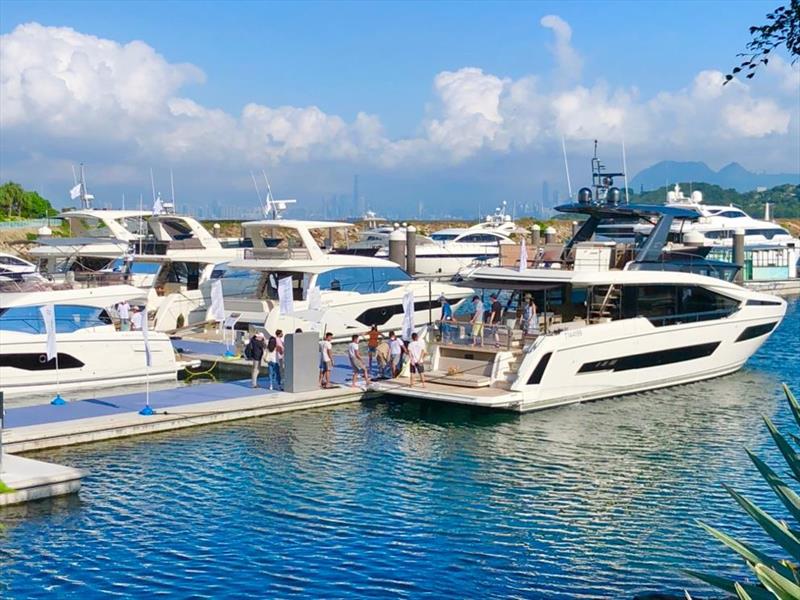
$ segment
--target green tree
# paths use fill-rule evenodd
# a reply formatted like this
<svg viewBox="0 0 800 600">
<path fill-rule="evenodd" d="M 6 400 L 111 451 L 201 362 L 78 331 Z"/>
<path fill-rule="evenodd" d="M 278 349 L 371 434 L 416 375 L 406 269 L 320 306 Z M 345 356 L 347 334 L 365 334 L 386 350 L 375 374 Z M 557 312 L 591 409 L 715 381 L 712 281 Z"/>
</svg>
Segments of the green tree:
<svg viewBox="0 0 800 600">
<path fill-rule="evenodd" d="M 8 182 L 0 186 L 0 218 L 38 218 L 57 215 L 57 211 L 52 206 L 49 201 L 38 194 L 38 192 L 25 190 L 20 184 L 13 182 Z"/>
<path fill-rule="evenodd" d="M 725 85 L 744 70 L 748 80 L 753 78 L 759 65 L 767 65 L 770 53 L 779 47 L 785 47 L 791 57 L 793 65 L 800 57 L 800 0 L 791 0 L 787 6 L 780 6 L 766 16 L 768 23 L 764 25 L 750 27 L 750 33 L 753 37 L 746 47 L 747 51 L 738 55 L 746 59 L 730 73 L 725 76 Z"/>
</svg>

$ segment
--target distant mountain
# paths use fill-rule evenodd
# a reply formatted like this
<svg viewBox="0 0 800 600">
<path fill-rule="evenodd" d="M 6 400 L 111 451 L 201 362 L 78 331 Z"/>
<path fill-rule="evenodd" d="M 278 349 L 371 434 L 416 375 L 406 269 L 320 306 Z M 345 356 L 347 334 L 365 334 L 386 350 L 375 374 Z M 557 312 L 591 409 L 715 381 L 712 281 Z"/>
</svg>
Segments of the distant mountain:
<svg viewBox="0 0 800 600">
<path fill-rule="evenodd" d="M 783 184 L 800 184 L 800 174 L 783 173 L 779 174 L 752 173 L 739 164 L 734 162 L 727 165 L 718 171 L 714 171 L 703 162 L 691 162 L 661 161 L 641 171 L 634 177 L 629 185 L 636 191 L 657 189 L 678 182 L 702 182 L 719 185 L 724 188 L 731 188 L 741 192 L 751 191 L 759 187 L 771 188 Z"/>
</svg>

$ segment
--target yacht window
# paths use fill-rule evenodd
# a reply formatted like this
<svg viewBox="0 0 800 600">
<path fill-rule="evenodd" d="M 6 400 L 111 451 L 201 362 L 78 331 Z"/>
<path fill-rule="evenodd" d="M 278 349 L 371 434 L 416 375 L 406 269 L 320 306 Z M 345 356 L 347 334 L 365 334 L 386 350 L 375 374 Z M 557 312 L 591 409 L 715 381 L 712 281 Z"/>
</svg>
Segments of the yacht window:
<svg viewBox="0 0 800 600">
<path fill-rule="evenodd" d="M 303 299 L 303 284 L 305 280 L 305 274 L 296 272 L 271 272 L 267 274 L 263 295 L 267 299 L 278 300 L 278 284 L 280 280 L 286 277 L 291 277 L 292 281 L 293 299 L 298 301 Z"/>
<path fill-rule="evenodd" d="M 720 212 L 716 213 L 718 216 L 730 218 L 738 218 L 747 217 L 747 215 L 741 211 L 735 210 L 727 210 Z"/>
<path fill-rule="evenodd" d="M 103 309 L 94 307 L 75 305 L 55 305 L 55 319 L 57 333 L 69 333 L 85 328 L 109 325 L 112 321 L 107 312 Z M 4 309 L 0 309 L 0 330 L 36 334 L 45 333 L 44 323 L 39 306 L 25 306 L 23 307 L 11 307 Z"/>
<path fill-rule="evenodd" d="M 722 239 L 729 238 L 733 234 L 733 230 L 711 230 L 703 232 L 703 233 L 706 238 L 713 239 Z"/>
<path fill-rule="evenodd" d="M 160 263 L 138 262 L 133 261 L 130 265 L 130 272 L 134 274 L 151 275 L 157 274 L 161 266 Z M 125 272 L 125 259 L 116 259 L 106 266 L 105 270 L 110 270 L 116 272 Z"/>
<path fill-rule="evenodd" d="M 767 229 L 746 229 L 746 235 L 760 235 L 770 240 L 777 236 L 784 235 L 789 235 L 784 229 L 780 228 L 771 228 Z"/>
<path fill-rule="evenodd" d="M 411 279 L 410 275 L 409 275 L 399 267 L 379 267 L 372 270 L 374 285 L 374 291 L 379 293 L 389 291 L 393 287 L 388 283 L 395 281 L 406 281 Z"/>
<path fill-rule="evenodd" d="M 387 292 L 392 287 L 389 283 L 393 281 L 404 281 L 412 279 L 407 273 L 398 267 L 347 267 L 324 272 L 317 276 L 317 284 L 321 290 L 354 291 L 360 293 Z"/>
<path fill-rule="evenodd" d="M 434 241 L 441 242 L 448 241 L 452 240 L 456 238 L 458 234 L 447 234 L 435 233 L 430 236 Z"/>
<path fill-rule="evenodd" d="M 499 241 L 499 237 L 491 234 L 481 233 L 483 234 L 472 234 L 465 236 L 458 240 L 459 243 L 496 243 Z"/>
<path fill-rule="evenodd" d="M 188 290 L 195 290 L 199 288 L 199 283 L 200 269 L 198 263 L 186 262 L 172 262 L 165 265 L 159 276 L 159 283 L 176 283 L 186 285 Z"/>
<path fill-rule="evenodd" d="M 623 318 L 630 318 L 644 316 L 657 326 L 722 318 L 738 309 L 739 301 L 702 287 L 691 286 L 653 285 L 651 286 L 624 286 L 622 295 L 623 307 Z"/>
<path fill-rule="evenodd" d="M 185 222 L 178 220 L 162 220 L 160 222 L 170 237 L 175 240 L 181 240 L 190 239 L 194 237 L 192 230 Z"/>
</svg>

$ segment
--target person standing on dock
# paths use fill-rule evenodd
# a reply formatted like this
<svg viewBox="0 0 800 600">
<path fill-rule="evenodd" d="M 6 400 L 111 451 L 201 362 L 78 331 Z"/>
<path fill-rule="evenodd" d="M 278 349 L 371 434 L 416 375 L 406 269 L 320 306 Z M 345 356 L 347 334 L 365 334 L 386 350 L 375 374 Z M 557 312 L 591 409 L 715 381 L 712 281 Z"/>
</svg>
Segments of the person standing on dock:
<svg viewBox="0 0 800 600">
<path fill-rule="evenodd" d="M 277 342 L 277 337 L 271 336 L 267 342 L 264 360 L 266 363 L 268 371 L 269 385 L 269 390 L 280 390 L 280 369 L 278 361 Z"/>
<path fill-rule="evenodd" d="M 390 347 L 388 342 L 381 336 L 379 336 L 379 342 L 376 351 L 376 355 L 378 371 L 378 374 L 381 379 L 387 379 L 387 371 L 389 374 L 388 378 L 392 376 Z"/>
<path fill-rule="evenodd" d="M 425 388 L 424 371 L 423 363 L 427 353 L 425 345 L 419 338 L 418 333 L 414 332 L 412 335 L 412 340 L 408 347 L 408 351 L 410 359 L 409 386 L 413 388 L 414 373 L 418 373 L 422 388 Z"/>
<path fill-rule="evenodd" d="M 358 334 L 354 334 L 348 347 L 348 354 L 353 371 L 352 382 L 352 386 L 356 388 L 359 373 L 363 374 L 366 386 L 370 384 L 370 380 L 361 355 L 359 347 L 359 338 Z"/>
<path fill-rule="evenodd" d="M 320 341 L 320 376 L 319 378 L 320 386 L 324 388 L 328 388 L 332 387 L 330 380 L 333 362 L 332 345 L 333 334 L 331 332 L 327 332 L 324 337 L 324 339 Z"/>
<path fill-rule="evenodd" d="M 373 372 L 373 363 L 377 349 L 379 337 L 380 337 L 377 326 L 373 324 L 368 334 L 368 369 L 371 376 Z"/>
<path fill-rule="evenodd" d="M 480 339 L 480 347 L 483 343 L 484 317 L 484 308 L 483 303 L 479 296 L 475 295 L 472 300 L 474 311 L 471 319 L 472 331 L 472 345 L 475 346 Z"/>
<path fill-rule="evenodd" d="M 124 300 L 117 305 L 117 310 L 120 321 L 120 331 L 130 331 L 131 326 L 130 315 L 130 306 L 127 300 Z"/>
<path fill-rule="evenodd" d="M 497 349 L 500 346 L 499 339 L 499 329 L 502 318 L 503 308 L 496 294 L 491 294 L 490 296 L 491 304 L 488 323 L 492 328 L 494 344 Z"/>
<path fill-rule="evenodd" d="M 284 358 L 285 352 L 283 332 L 281 329 L 277 329 L 275 334 L 276 344 L 276 350 L 278 367 L 277 388 L 282 390 L 285 373 L 285 362 Z"/>
<path fill-rule="evenodd" d="M 404 353 L 407 352 L 405 346 L 392 330 L 389 333 L 390 361 L 392 373 L 392 377 L 397 377 L 402 369 L 402 358 Z"/>
<path fill-rule="evenodd" d="M 258 388 L 258 380 L 259 372 L 265 349 L 264 335 L 260 332 L 257 332 L 250 340 L 245 348 L 244 352 L 245 358 L 252 360 L 251 381 L 251 388 Z"/>
</svg>

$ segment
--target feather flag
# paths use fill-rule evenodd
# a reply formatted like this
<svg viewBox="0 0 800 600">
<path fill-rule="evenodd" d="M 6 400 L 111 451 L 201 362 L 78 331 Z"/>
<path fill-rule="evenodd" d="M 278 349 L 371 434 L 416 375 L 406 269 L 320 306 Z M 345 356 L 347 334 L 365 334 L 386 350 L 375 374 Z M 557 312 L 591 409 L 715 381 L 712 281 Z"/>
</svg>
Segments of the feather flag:
<svg viewBox="0 0 800 600">
<path fill-rule="evenodd" d="M 220 321 L 221 322 L 225 320 L 225 313 L 222 281 L 217 280 L 213 282 L 211 289 L 211 304 L 209 312 L 209 316 L 210 320 Z"/>
<path fill-rule="evenodd" d="M 522 237 L 521 242 L 520 250 L 519 267 L 519 271 L 522 272 L 527 269 L 528 256 L 527 252 L 526 243 L 525 237 Z"/>
<path fill-rule="evenodd" d="M 152 356 L 149 344 L 148 331 L 148 319 L 147 306 L 145 306 L 142 311 L 141 325 L 141 329 L 144 342 L 144 347 L 147 367 L 152 367 Z"/>
<path fill-rule="evenodd" d="M 294 313 L 293 302 L 293 298 L 292 277 L 290 276 L 279 279 L 278 284 L 279 309 L 281 315 L 290 315 Z"/>
<path fill-rule="evenodd" d="M 46 342 L 46 351 L 48 361 L 53 360 L 57 355 L 56 332 L 54 305 L 50 303 L 41 306 L 39 310 L 41 312 L 47 337 Z"/>
<path fill-rule="evenodd" d="M 81 195 L 81 185 L 83 185 L 79 183 L 74 186 L 74 187 L 70 189 L 70 199 L 74 200 L 75 199 L 79 198 Z"/>
</svg>

